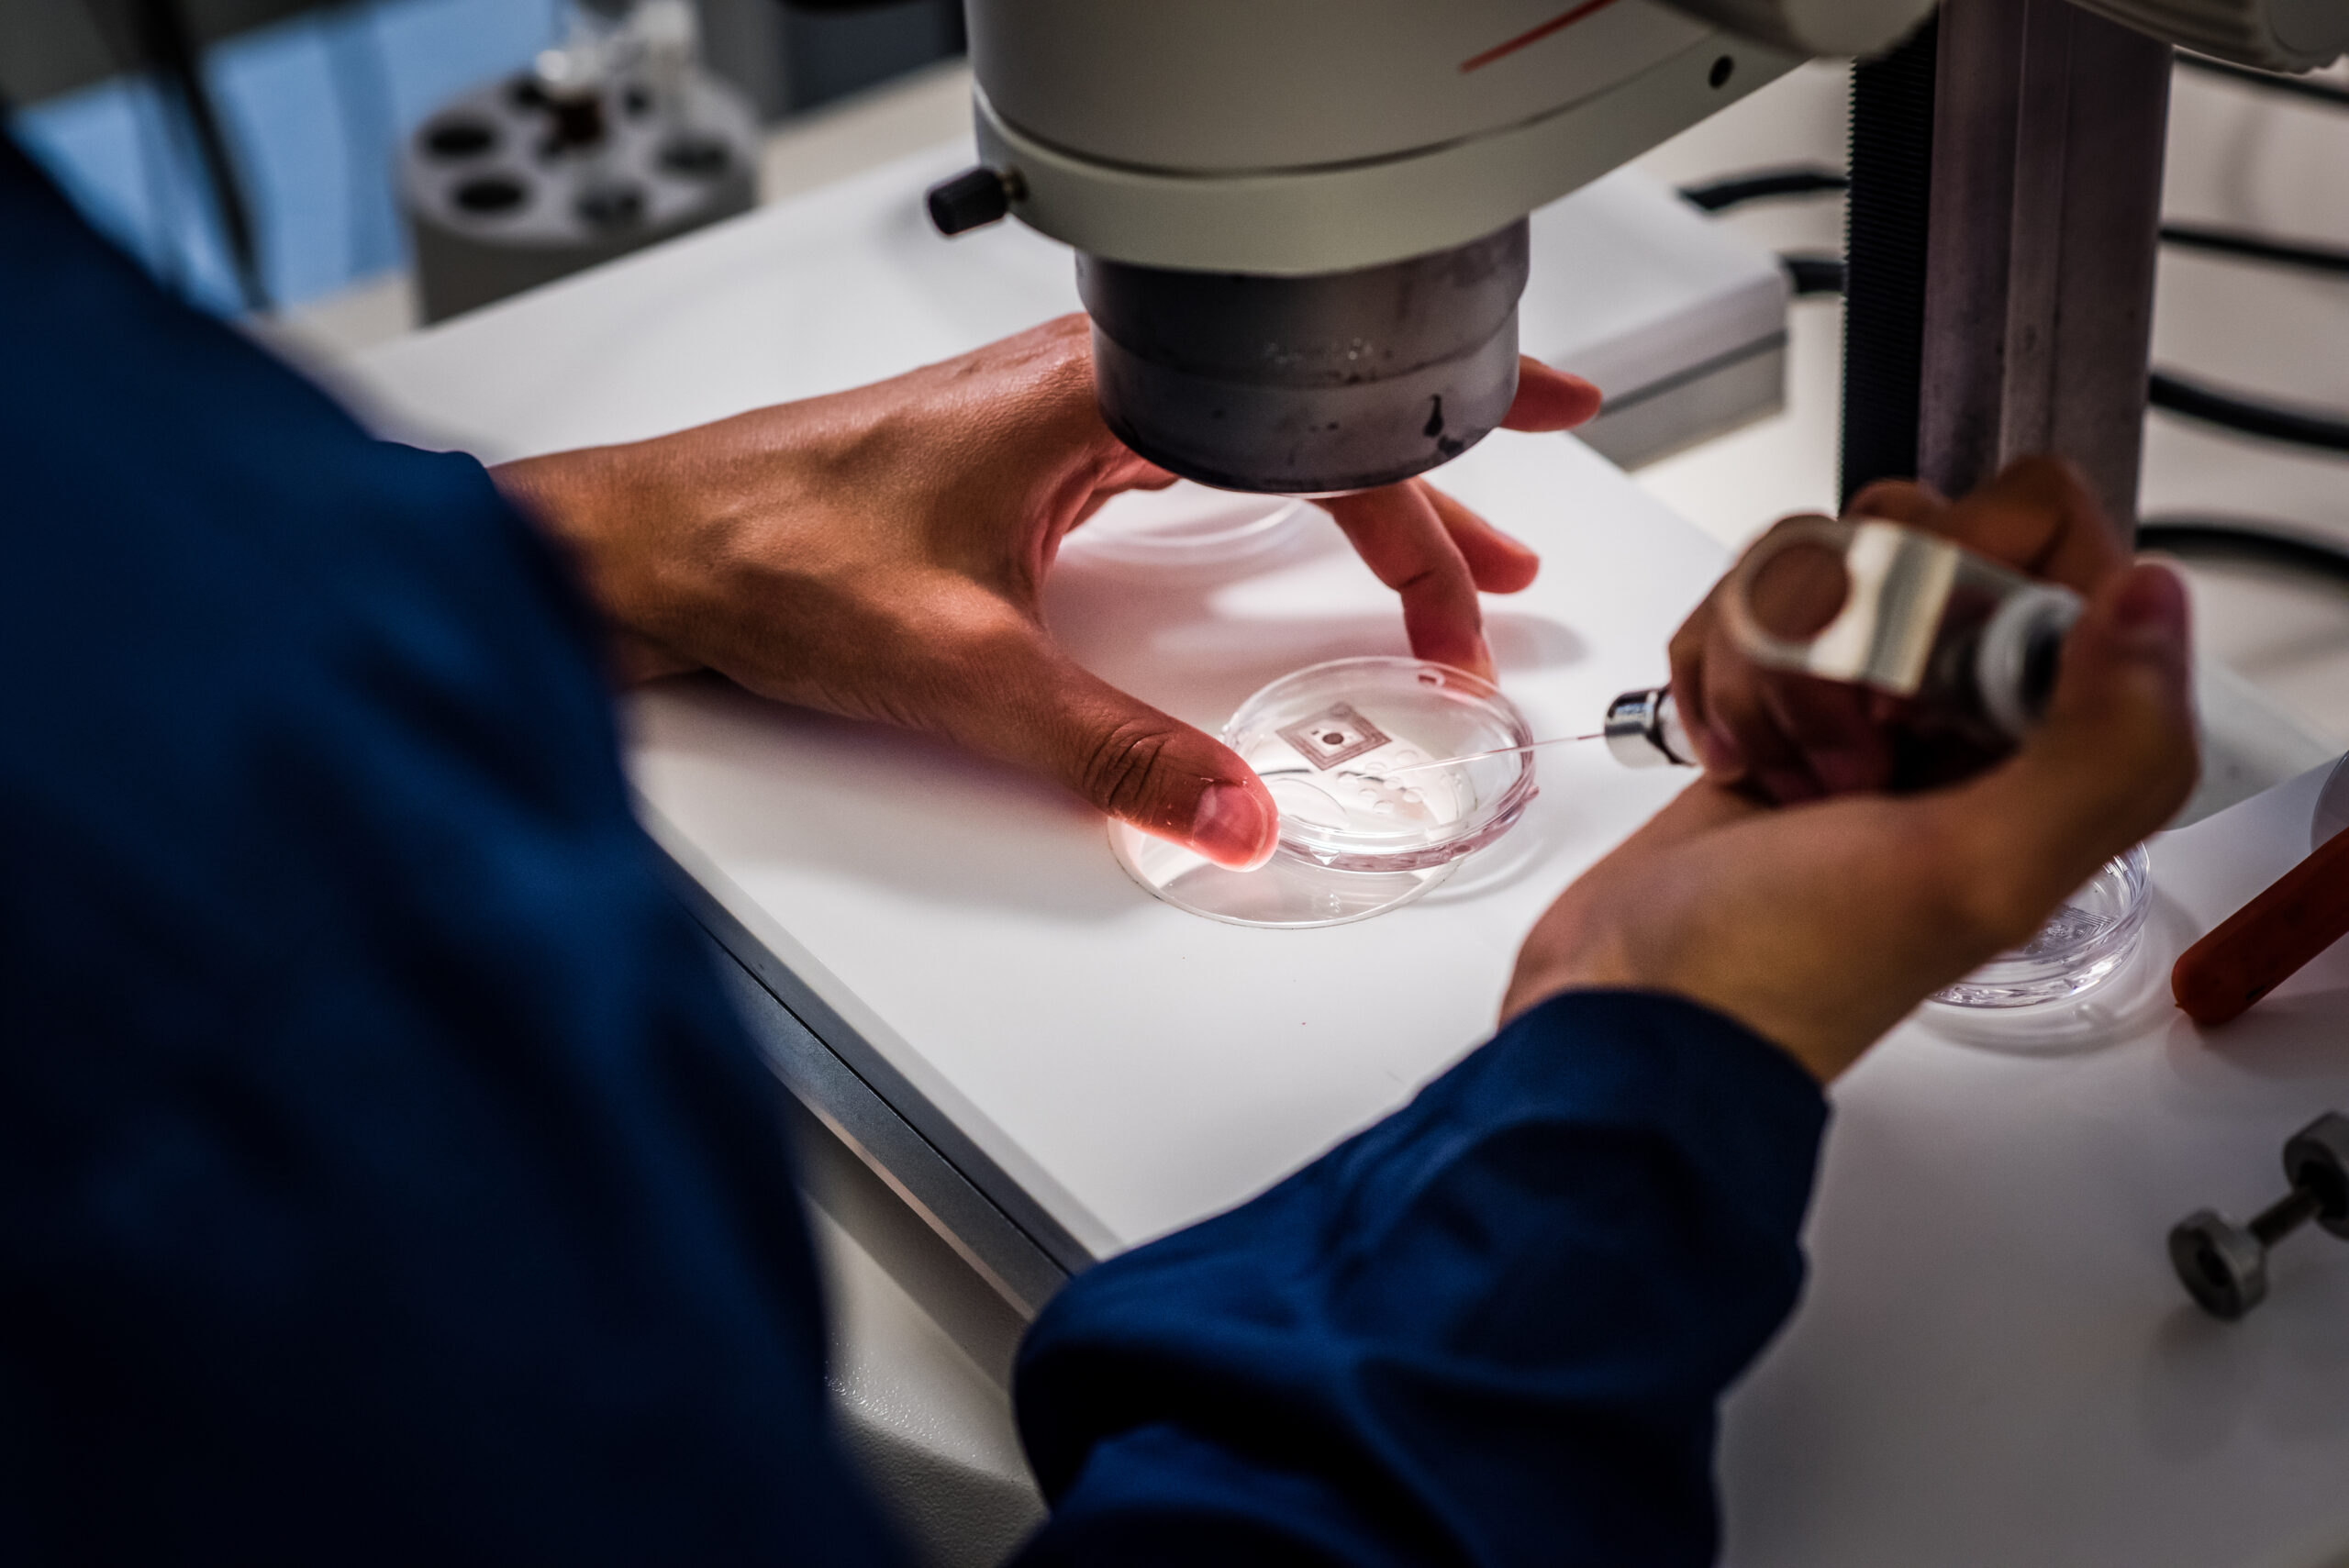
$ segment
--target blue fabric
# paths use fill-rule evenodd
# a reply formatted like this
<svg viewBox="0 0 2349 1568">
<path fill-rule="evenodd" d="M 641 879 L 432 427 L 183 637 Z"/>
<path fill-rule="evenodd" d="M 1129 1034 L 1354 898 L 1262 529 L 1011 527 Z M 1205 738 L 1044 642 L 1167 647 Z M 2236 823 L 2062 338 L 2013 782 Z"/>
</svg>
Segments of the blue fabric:
<svg viewBox="0 0 2349 1568">
<path fill-rule="evenodd" d="M 825 1409 L 820 1302 L 769 1081 L 732 1020 L 627 807 L 593 632 L 561 567 L 470 461 L 373 443 L 320 395 L 225 329 L 169 302 L 75 219 L 0 141 L 0 1562 L 890 1563 L 897 1551 L 840 1456 Z M 1700 1562 L 1709 1552 L 1712 1402 L 1788 1307 L 1822 1102 L 1787 1059 L 1724 1019 L 1667 998 L 1588 995 L 1538 1008 L 1385 1122 L 1249 1206 L 1084 1275 L 1038 1325 L 1020 1368 L 1021 1419 L 1057 1512 L 1031 1562 Z"/>
<path fill-rule="evenodd" d="M 1062 1292 L 1031 1329 L 1018 1371 L 1023 1435 L 1056 1516 L 1034 1562 L 1177 1562 L 1214 1561 L 1366 1564 L 1707 1564 L 1717 1551 L 1711 1468 L 1716 1398 L 1790 1311 L 1802 1273 L 1796 1240 L 1825 1118 L 1824 1098 L 1792 1060 L 1722 1017 L 1675 997 L 1581 992 L 1535 1007 L 1400 1110 L 1246 1206 L 1099 1266 Z"/>
<path fill-rule="evenodd" d="M 885 1563 L 895 1557 L 829 1436 L 819 1301 L 774 1097 L 628 809 L 596 649 L 556 561 L 499 499 L 478 462 L 373 443 L 325 398 L 227 329 L 171 302 L 0 152 L 0 1562 Z"/>
</svg>

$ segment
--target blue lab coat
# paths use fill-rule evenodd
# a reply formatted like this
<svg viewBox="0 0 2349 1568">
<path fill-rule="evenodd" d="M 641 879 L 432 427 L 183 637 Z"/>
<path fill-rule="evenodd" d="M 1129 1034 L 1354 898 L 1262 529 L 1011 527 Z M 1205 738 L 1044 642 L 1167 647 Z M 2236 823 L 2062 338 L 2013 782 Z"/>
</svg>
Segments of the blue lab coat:
<svg viewBox="0 0 2349 1568">
<path fill-rule="evenodd" d="M 477 462 L 371 441 L 330 400 L 223 327 L 179 306 L 82 224 L 0 137 L 0 1562 L 888 1563 L 898 1549 L 843 1461 L 827 1416 L 819 1297 L 775 1100 L 628 808 L 592 619 L 554 552 L 501 502 Z M 1536 1008 L 1383 1122 L 1244 1207 L 1080 1276 L 1034 1327 L 1019 1365 L 1019 1419 L 1054 1516 L 1027 1551 L 1032 1562 L 1704 1563 L 1717 1540 L 1710 1477 L 1716 1398 L 1790 1310 L 1823 1100 L 1789 1059 L 1726 1019 L 1669 997 L 1586 994 Z"/>
</svg>

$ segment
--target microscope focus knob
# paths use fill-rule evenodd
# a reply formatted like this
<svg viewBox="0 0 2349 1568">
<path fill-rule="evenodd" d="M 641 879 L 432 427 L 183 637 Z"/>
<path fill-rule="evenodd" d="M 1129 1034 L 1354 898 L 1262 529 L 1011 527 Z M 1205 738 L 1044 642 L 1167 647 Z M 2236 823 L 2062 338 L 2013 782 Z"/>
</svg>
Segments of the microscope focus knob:
<svg viewBox="0 0 2349 1568">
<path fill-rule="evenodd" d="M 926 195 L 927 210 L 935 228 L 943 235 L 951 237 L 999 221 L 1008 215 L 1015 191 L 1009 179 L 985 166 L 975 166 L 930 187 Z"/>
</svg>

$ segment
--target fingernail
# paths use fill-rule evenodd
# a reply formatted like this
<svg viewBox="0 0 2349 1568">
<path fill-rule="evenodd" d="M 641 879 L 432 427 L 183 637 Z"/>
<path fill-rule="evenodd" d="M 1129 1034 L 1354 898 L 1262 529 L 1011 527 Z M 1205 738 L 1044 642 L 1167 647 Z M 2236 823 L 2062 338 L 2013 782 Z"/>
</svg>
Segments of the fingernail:
<svg viewBox="0 0 2349 1568">
<path fill-rule="evenodd" d="M 2181 640 L 2186 634 L 2188 607 L 2183 583 L 2176 573 L 2164 567 L 2148 563 L 2134 568 L 2114 605 L 2113 618 L 2118 628 L 2135 641 L 2147 644 L 2170 644 Z"/>
<path fill-rule="evenodd" d="M 1196 809 L 1189 840 L 1195 849 L 1211 860 L 1233 869 L 1252 869 L 1269 858 L 1275 841 L 1273 818 L 1257 796 L 1243 786 L 1215 783 L 1203 791 Z"/>
</svg>

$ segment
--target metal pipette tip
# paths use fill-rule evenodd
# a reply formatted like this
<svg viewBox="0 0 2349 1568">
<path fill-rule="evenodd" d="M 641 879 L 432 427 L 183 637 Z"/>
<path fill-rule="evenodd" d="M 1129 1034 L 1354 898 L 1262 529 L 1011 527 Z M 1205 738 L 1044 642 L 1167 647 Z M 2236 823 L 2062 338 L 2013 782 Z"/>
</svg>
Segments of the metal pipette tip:
<svg viewBox="0 0 2349 1568">
<path fill-rule="evenodd" d="M 1511 747 L 1493 749 L 1467 754 L 1384 770 L 1369 776 L 1389 778 L 1410 773 L 1463 764 L 1490 758 L 1524 752 L 1551 746 L 1605 739 L 1604 731 L 1569 737 L 1552 738 Z"/>
</svg>

